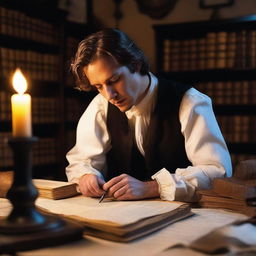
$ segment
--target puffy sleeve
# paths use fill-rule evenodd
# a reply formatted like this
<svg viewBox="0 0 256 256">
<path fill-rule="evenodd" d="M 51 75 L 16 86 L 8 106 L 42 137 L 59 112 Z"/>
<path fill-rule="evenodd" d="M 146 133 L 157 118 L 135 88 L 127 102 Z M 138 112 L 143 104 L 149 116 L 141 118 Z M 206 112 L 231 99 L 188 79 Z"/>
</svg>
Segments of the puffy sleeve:
<svg viewBox="0 0 256 256">
<path fill-rule="evenodd" d="M 171 200 L 192 201 L 196 200 L 195 195 L 196 189 L 206 189 L 210 188 L 212 180 L 217 177 L 230 176 L 232 175 L 232 168 L 230 156 L 225 142 L 215 117 L 212 107 L 211 99 L 207 96 L 192 88 L 187 91 L 182 100 L 180 107 L 179 116 L 181 124 L 181 131 L 185 139 L 185 148 L 188 158 L 193 165 L 185 168 L 177 168 L 174 174 L 172 174 L 164 168 L 151 177 L 158 181 L 161 198 L 165 200 Z"/>
<path fill-rule="evenodd" d="M 78 123 L 76 137 L 76 143 L 74 147 L 68 152 L 66 156 L 69 163 L 66 169 L 66 174 L 69 181 L 78 183 L 78 179 L 85 174 L 93 173 L 97 175 L 102 178 L 104 178 L 104 174 L 107 170 L 105 153 L 109 150 L 110 144 L 110 139 L 107 131 L 106 124 L 106 120 L 107 102 L 99 93 L 92 101 L 87 108 L 81 117 Z"/>
</svg>

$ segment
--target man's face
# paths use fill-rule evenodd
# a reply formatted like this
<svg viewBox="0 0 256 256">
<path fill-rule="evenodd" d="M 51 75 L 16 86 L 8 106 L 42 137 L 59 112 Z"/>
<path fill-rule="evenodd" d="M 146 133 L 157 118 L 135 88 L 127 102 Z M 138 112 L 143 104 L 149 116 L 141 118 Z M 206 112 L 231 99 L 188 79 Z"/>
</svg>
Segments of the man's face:
<svg viewBox="0 0 256 256">
<path fill-rule="evenodd" d="M 140 86 L 141 80 L 141 76 L 138 72 L 132 73 L 130 71 L 126 66 L 120 66 L 113 58 L 109 57 L 101 57 L 90 64 L 83 69 L 84 72 L 89 80 L 91 85 L 95 87 L 99 92 L 102 95 L 111 103 L 118 107 L 120 111 L 124 112 L 130 109 L 132 106 L 137 104 L 140 99 L 140 95 L 142 95 L 143 91 L 143 86 Z"/>
</svg>

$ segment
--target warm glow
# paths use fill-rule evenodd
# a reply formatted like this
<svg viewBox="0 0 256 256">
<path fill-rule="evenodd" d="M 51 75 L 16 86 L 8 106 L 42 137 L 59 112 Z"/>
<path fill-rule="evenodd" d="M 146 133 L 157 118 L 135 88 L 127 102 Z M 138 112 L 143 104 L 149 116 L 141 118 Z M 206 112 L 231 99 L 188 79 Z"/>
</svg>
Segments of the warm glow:
<svg viewBox="0 0 256 256">
<path fill-rule="evenodd" d="M 14 74 L 12 79 L 12 83 L 14 88 L 19 94 L 23 94 L 27 89 L 27 82 L 25 78 L 20 69 L 17 68 Z"/>
<path fill-rule="evenodd" d="M 18 92 L 18 94 L 14 94 L 11 96 L 12 116 L 12 133 L 14 137 L 30 137 L 32 134 L 31 111 L 31 96 L 25 92 L 27 89 L 27 82 L 25 78 L 20 69 L 16 69 L 16 70 L 12 78 L 13 85 L 14 89 Z"/>
</svg>

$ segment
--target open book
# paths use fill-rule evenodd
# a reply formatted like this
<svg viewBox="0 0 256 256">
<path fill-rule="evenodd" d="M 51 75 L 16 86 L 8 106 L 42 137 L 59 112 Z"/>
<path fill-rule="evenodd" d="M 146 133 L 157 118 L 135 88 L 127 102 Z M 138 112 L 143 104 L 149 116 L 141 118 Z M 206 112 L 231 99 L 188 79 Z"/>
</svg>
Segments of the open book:
<svg viewBox="0 0 256 256">
<path fill-rule="evenodd" d="M 125 201 L 110 201 L 106 199 L 103 203 L 98 204 L 98 199 L 81 196 L 74 197 L 56 201 L 44 198 L 38 198 L 36 204 L 39 208 L 45 211 L 60 215 L 67 218 L 78 221 L 85 226 L 85 234 L 94 236 L 105 239 L 121 242 L 127 242 L 135 239 L 160 229 L 168 225 L 191 215 L 190 207 L 188 204 L 177 202 L 166 202 L 158 200 Z"/>
</svg>

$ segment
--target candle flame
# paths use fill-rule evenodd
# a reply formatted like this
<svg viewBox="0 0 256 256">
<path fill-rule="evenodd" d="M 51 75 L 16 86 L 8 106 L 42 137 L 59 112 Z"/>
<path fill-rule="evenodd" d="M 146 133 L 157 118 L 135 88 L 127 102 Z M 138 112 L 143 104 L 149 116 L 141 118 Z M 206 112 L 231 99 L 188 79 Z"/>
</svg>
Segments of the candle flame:
<svg viewBox="0 0 256 256">
<path fill-rule="evenodd" d="M 12 79 L 12 83 L 14 88 L 19 94 L 23 94 L 27 89 L 27 82 L 24 76 L 19 68 L 17 68 L 14 74 Z"/>
</svg>

